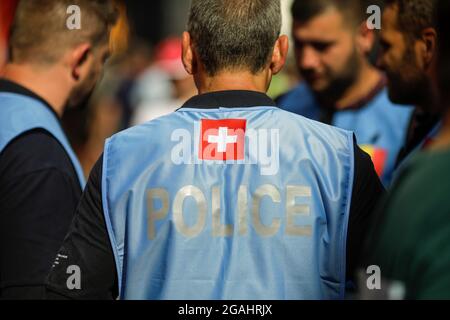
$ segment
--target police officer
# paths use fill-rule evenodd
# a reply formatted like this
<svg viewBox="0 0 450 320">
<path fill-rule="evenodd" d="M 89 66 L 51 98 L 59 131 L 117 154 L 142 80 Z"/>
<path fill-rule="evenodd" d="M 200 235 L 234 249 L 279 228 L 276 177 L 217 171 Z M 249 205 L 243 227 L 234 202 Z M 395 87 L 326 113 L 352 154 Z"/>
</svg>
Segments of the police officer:
<svg viewBox="0 0 450 320">
<path fill-rule="evenodd" d="M 390 185 L 398 154 L 405 140 L 407 128 L 412 112 L 412 108 L 393 104 L 389 99 L 384 75 L 371 64 L 368 57 L 375 43 L 375 27 L 367 23 L 367 8 L 375 2 L 371 1 L 352 0 L 338 1 L 295 0 L 292 7 L 293 22 L 292 35 L 295 42 L 295 54 L 297 66 L 304 82 L 277 100 L 280 107 L 286 110 L 354 132 L 361 147 L 370 154 L 377 171 L 386 187 Z"/>
<path fill-rule="evenodd" d="M 344 299 L 346 288 L 372 208 L 384 191 L 368 155 L 357 147 L 352 133 L 321 124 L 279 109 L 265 93 L 273 76 L 283 68 L 288 50 L 288 38 L 280 35 L 281 23 L 280 0 L 193 0 L 187 30 L 183 35 L 183 62 L 187 71 L 194 76 L 199 93 L 184 104 L 177 112 L 115 135 L 107 141 L 103 155 L 92 172 L 72 227 L 57 257 L 47 284 L 48 298 L 122 299 Z"/>
<path fill-rule="evenodd" d="M 0 289 L 0 299 L 44 298 L 46 276 L 69 228 L 84 186 L 84 176 L 77 159 L 60 125 L 60 119 L 67 105 L 75 105 L 89 95 L 100 76 L 103 63 L 109 52 L 109 31 L 117 17 L 111 1 L 61 0 L 24 1 L 19 2 L 12 29 L 10 41 L 11 56 L 0 82 Z M 82 11 L 82 29 L 68 29 L 66 22 L 70 17 L 67 13 L 72 4 Z"/>
</svg>

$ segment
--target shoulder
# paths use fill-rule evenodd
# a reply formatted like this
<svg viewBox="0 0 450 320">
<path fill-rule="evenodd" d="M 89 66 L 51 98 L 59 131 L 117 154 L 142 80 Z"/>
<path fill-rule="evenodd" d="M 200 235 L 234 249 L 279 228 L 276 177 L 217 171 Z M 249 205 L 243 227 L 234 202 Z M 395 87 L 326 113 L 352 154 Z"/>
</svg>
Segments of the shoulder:
<svg viewBox="0 0 450 320">
<path fill-rule="evenodd" d="M 189 122 L 179 112 L 175 112 L 153 120 L 140 125 L 135 126 L 118 133 L 106 140 L 104 152 L 106 160 L 108 159 L 117 152 L 133 155 L 139 154 L 143 156 L 152 154 L 155 155 L 159 155 L 168 145 L 177 129 L 186 127 Z"/>
<path fill-rule="evenodd" d="M 280 96 L 276 98 L 276 102 L 282 102 L 297 96 L 300 96 L 304 94 L 310 94 L 310 91 L 308 87 L 305 83 L 301 82 L 303 83 L 298 84 L 290 90 Z"/>
<path fill-rule="evenodd" d="M 413 158 L 410 164 L 404 169 L 391 193 L 389 211 L 392 219 L 397 218 L 403 218 L 408 219 L 410 225 L 419 228 L 424 225 L 434 226 L 431 230 L 439 227 L 443 227 L 442 222 L 447 221 L 450 213 L 450 200 L 448 196 L 448 191 L 450 188 L 450 172 L 448 169 L 448 164 L 450 160 L 450 152 L 442 153 L 422 153 Z M 446 226 L 450 227 L 450 223 Z"/>
<path fill-rule="evenodd" d="M 308 105 L 315 104 L 315 101 L 312 93 L 308 86 L 304 83 L 301 83 L 286 93 L 277 98 L 276 101 L 277 105 L 281 108 L 290 111 L 296 111 L 297 109 Z"/>
<path fill-rule="evenodd" d="M 66 153 L 64 148 L 48 131 L 41 129 L 37 129 L 26 132 L 9 143 L 0 155 L 0 170 L 5 170 L 5 174 L 12 175 L 21 175 L 49 169 L 56 169 L 71 176 L 73 171 L 70 159 Z"/>
<path fill-rule="evenodd" d="M 399 116 L 409 117 L 412 116 L 415 107 L 410 105 L 402 105 L 394 103 L 390 100 L 388 93 L 388 89 L 385 88 L 379 92 L 369 103 L 374 109 L 385 114 L 385 116 L 390 116 L 391 118 L 395 118 Z"/>
<path fill-rule="evenodd" d="M 162 116 L 150 121 L 148 121 L 142 124 L 136 125 L 127 129 L 117 133 L 108 139 L 108 141 L 116 141 L 124 139 L 130 140 L 144 138 L 149 139 L 149 137 L 155 138 L 155 136 L 148 136 L 153 133 L 158 134 L 164 129 L 172 128 L 184 121 L 183 117 L 181 116 L 179 112 L 174 112 L 167 115 Z"/>
<path fill-rule="evenodd" d="M 403 177 L 404 181 L 403 185 L 412 192 L 423 193 L 423 186 L 427 186 L 427 194 L 433 193 L 432 199 L 436 199 L 441 196 L 440 200 L 450 205 L 450 201 L 446 201 L 448 194 L 448 190 L 450 187 L 450 172 L 448 169 L 448 164 L 450 161 L 450 151 L 444 152 L 424 152 L 420 153 L 413 158 L 411 163 L 405 170 Z"/>
<path fill-rule="evenodd" d="M 284 109 L 278 109 L 277 112 L 280 118 L 280 123 L 289 123 L 294 126 L 290 130 L 307 131 L 313 134 L 322 136 L 326 137 L 339 136 L 344 136 L 350 138 L 353 144 L 353 132 L 317 121 Z"/>
</svg>

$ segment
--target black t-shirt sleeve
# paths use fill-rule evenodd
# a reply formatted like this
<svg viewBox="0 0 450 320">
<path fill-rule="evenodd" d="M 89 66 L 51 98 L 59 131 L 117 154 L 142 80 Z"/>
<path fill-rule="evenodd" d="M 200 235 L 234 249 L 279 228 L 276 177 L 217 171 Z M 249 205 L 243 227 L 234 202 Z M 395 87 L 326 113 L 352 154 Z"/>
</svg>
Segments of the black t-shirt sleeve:
<svg viewBox="0 0 450 320">
<path fill-rule="evenodd" d="M 33 130 L 22 135 L 11 142 L 0 154 L 0 299 L 40 299 L 44 297 L 45 279 L 50 269 L 54 258 L 68 230 L 81 194 L 81 188 L 72 164 L 64 149 L 54 137 L 44 130 Z"/>
<path fill-rule="evenodd" d="M 377 206 L 384 196 L 386 192 L 376 172 L 372 161 L 369 155 L 360 149 L 355 143 L 355 155 L 354 180 L 352 197 L 348 227 L 347 244 L 347 279 L 351 281 L 354 279 L 358 266 L 359 261 L 371 222 L 376 211 Z"/>
<path fill-rule="evenodd" d="M 103 214 L 101 188 L 102 166 L 102 156 L 93 169 L 77 210 L 68 234 L 57 256 L 47 281 L 47 299 L 115 299 L 117 295 L 117 279 L 115 262 L 107 230 L 105 219 Z M 79 275 L 79 287 L 76 280 Z"/>
</svg>

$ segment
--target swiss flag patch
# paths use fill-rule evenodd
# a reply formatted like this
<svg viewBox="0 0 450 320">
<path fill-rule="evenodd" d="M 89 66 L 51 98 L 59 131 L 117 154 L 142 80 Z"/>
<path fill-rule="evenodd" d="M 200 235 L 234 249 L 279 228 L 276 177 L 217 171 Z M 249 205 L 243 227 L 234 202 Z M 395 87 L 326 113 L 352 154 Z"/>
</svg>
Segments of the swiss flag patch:
<svg viewBox="0 0 450 320">
<path fill-rule="evenodd" d="M 245 137 L 247 120 L 243 119 L 237 119 L 215 120 L 203 119 L 201 122 L 201 132 L 199 148 L 199 159 L 204 160 L 214 160 L 223 161 L 234 160 L 236 161 L 245 159 Z"/>
</svg>

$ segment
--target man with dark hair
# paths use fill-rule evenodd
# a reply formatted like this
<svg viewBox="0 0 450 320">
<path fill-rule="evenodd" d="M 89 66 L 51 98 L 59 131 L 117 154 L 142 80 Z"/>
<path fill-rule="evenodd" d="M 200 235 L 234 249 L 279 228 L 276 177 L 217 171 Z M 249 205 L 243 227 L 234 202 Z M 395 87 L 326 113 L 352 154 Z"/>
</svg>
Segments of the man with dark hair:
<svg viewBox="0 0 450 320">
<path fill-rule="evenodd" d="M 382 218 L 377 225 L 369 242 L 364 267 L 375 265 L 379 267 L 383 280 L 380 290 L 366 290 L 367 277 L 362 277 L 361 289 L 363 293 L 363 298 L 414 299 L 450 299 L 450 275 L 448 271 L 450 267 L 450 202 L 448 194 L 450 187 L 450 101 L 449 90 L 450 68 L 449 64 L 450 54 L 450 46 L 448 16 L 450 12 L 450 3 L 446 0 L 438 0 L 436 6 L 438 15 L 436 30 L 439 35 L 436 47 L 437 72 L 432 75 L 432 82 L 439 90 L 440 98 L 435 106 L 444 115 L 441 128 L 435 139 L 426 150 L 422 151 L 410 160 L 400 174 L 391 193 L 384 204 Z M 416 44 L 418 52 L 429 50 L 424 44 Z"/>
<path fill-rule="evenodd" d="M 375 3 L 371 1 L 349 0 L 342 1 L 324 0 L 295 0 L 292 7 L 293 22 L 292 35 L 295 42 L 295 56 L 300 75 L 304 82 L 277 100 L 280 107 L 303 116 L 355 132 L 359 144 L 371 155 L 377 171 L 385 185 L 390 185 L 398 153 L 403 145 L 412 110 L 408 107 L 394 105 L 388 100 L 385 78 L 368 60 L 375 41 L 375 31 L 367 26 L 367 7 Z"/>
<path fill-rule="evenodd" d="M 92 172 L 75 219 L 48 280 L 49 297 L 146 299 L 344 299 L 348 274 L 352 274 L 367 219 L 384 191 L 369 157 L 356 146 L 352 133 L 315 122 L 279 109 L 266 93 L 272 77 L 283 68 L 288 50 L 288 38 L 280 35 L 281 21 L 280 0 L 193 0 L 187 31 L 183 35 L 183 62 L 186 70 L 194 76 L 199 93 L 175 113 L 117 134 L 107 141 L 103 155 Z M 68 273 L 72 265 L 79 268 Z"/>
<path fill-rule="evenodd" d="M 89 95 L 101 75 L 103 65 L 109 53 L 109 34 L 117 16 L 111 1 L 92 0 L 45 0 L 35 1 L 21 0 L 18 5 L 11 32 L 10 43 L 11 56 L 0 81 L 0 299 L 35 299 L 44 298 L 46 277 L 72 220 L 84 186 L 84 175 L 60 125 L 60 119 L 66 106 L 75 106 Z M 82 29 L 69 30 L 66 26 L 68 8 L 75 5 L 82 11 Z"/>
<path fill-rule="evenodd" d="M 420 149 L 427 145 L 439 129 L 440 112 L 437 108 L 435 98 L 435 87 L 430 79 L 435 67 L 437 35 L 435 23 L 435 0 L 387 0 L 383 15 L 382 23 L 383 27 L 380 34 L 381 52 L 379 59 L 379 65 L 386 73 L 388 79 L 389 97 L 394 103 L 414 105 L 416 109 L 410 124 L 405 145 L 399 155 L 397 163 L 401 164 L 415 149 Z"/>
</svg>

